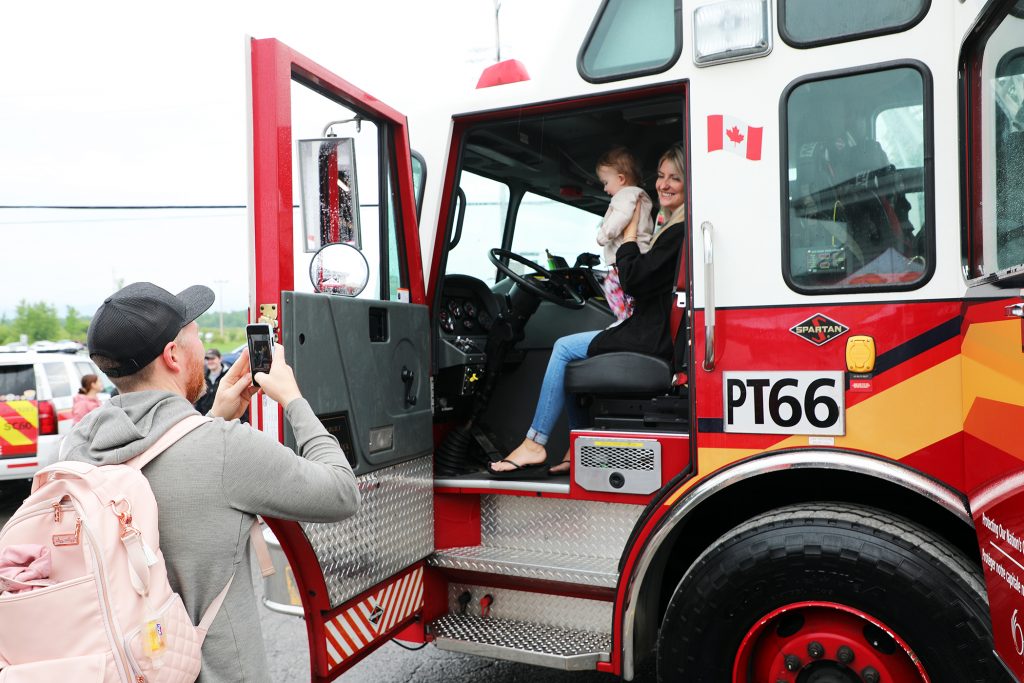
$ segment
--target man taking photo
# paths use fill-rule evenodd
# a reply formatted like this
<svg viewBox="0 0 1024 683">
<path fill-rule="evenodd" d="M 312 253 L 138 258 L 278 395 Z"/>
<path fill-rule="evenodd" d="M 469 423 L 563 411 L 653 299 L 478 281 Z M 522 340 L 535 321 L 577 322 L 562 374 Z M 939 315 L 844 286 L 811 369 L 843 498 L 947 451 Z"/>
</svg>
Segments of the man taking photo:
<svg viewBox="0 0 1024 683">
<path fill-rule="evenodd" d="M 194 429 L 143 468 L 159 507 L 159 534 L 171 588 L 180 594 L 194 624 L 231 578 L 235 578 L 203 644 L 200 682 L 270 681 L 251 575 L 248 531 L 256 515 L 311 522 L 337 522 L 357 512 L 360 497 L 353 473 L 336 439 L 328 434 L 300 392 L 281 346 L 277 345 L 269 373 L 256 373 L 261 390 L 280 404 L 295 436 L 298 454 L 267 435 L 237 421 L 258 389 L 249 373 L 247 351 L 221 377 L 209 414 L 216 419 Z M 86 416 L 66 438 L 62 457 L 98 465 L 122 463 L 143 452 L 171 427 L 195 412 L 193 405 L 205 388 L 204 350 L 195 321 L 215 300 L 211 289 L 197 284 L 176 295 L 146 282 L 130 284 L 107 298 L 93 317 L 87 334 L 90 357 L 112 380 L 120 394 Z"/>
</svg>

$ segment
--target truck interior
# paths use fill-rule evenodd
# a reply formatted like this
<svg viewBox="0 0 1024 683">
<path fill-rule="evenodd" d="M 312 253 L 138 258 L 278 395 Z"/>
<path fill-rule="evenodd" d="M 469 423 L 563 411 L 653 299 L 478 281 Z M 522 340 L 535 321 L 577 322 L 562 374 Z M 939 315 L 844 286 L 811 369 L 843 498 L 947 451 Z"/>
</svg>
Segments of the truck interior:
<svg viewBox="0 0 1024 683">
<path fill-rule="evenodd" d="M 434 305 L 435 421 L 452 428 L 436 455 L 439 476 L 482 471 L 488 461 L 501 459 L 522 441 L 533 415 L 538 393 L 554 342 L 564 335 L 605 328 L 616 321 L 600 285 L 605 273 L 595 232 L 610 202 L 594 170 L 599 157 L 614 145 L 626 146 L 641 162 L 644 188 L 656 203 L 655 181 L 658 159 L 669 146 L 685 139 L 685 101 L 678 89 L 673 94 L 623 94 L 616 101 L 593 104 L 578 102 L 556 111 L 534 114 L 515 108 L 467 124 L 462 135 L 454 205 L 450 215 Z M 591 427 L 646 431 L 687 430 L 689 413 L 685 398 L 671 384 L 674 369 L 658 359 L 633 358 L 624 363 L 602 363 L 599 395 L 575 395 L 590 415 Z M 548 443 L 550 464 L 559 461 L 569 445 L 565 415 L 561 416 Z M 637 387 L 638 372 L 648 380 Z"/>
</svg>

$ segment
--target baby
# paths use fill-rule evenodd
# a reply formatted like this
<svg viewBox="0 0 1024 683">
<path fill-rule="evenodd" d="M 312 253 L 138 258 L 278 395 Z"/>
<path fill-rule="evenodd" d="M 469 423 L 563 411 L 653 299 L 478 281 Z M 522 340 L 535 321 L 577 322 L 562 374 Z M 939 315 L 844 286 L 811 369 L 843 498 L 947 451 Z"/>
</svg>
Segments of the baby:
<svg viewBox="0 0 1024 683">
<path fill-rule="evenodd" d="M 615 147 L 601 156 L 597 163 L 596 171 L 606 193 L 612 197 L 606 213 L 598 229 L 597 242 L 603 249 L 604 261 L 610 267 L 603 286 L 606 299 L 617 319 L 616 324 L 632 315 L 633 299 L 623 292 L 615 262 L 617 249 L 623 243 L 622 234 L 632 219 L 637 203 L 641 206 L 637 237 L 637 243 L 641 253 L 646 253 L 650 247 L 654 227 L 651 214 L 652 202 L 648 194 L 638 186 L 641 181 L 640 165 L 635 156 L 624 147 Z"/>
</svg>

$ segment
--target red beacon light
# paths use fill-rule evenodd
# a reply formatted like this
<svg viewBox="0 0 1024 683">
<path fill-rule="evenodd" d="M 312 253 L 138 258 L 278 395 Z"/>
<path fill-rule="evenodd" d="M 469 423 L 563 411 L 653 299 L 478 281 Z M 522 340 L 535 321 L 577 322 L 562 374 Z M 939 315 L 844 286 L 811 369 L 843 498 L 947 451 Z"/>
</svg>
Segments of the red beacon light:
<svg viewBox="0 0 1024 683">
<path fill-rule="evenodd" d="M 478 89 L 531 80 L 525 66 L 519 61 L 514 59 L 507 59 L 485 68 L 480 77 L 476 86 Z"/>
</svg>

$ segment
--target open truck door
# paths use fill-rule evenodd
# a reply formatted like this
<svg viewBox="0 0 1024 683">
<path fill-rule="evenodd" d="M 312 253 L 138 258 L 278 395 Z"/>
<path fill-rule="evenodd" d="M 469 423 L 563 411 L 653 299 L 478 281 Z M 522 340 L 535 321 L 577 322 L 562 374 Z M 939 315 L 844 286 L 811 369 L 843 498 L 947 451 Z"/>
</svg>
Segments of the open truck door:
<svg viewBox="0 0 1024 683">
<path fill-rule="evenodd" d="M 330 432 L 338 437 L 359 481 L 363 504 L 356 516 L 337 524 L 299 523 L 267 520 L 290 564 L 293 602 L 301 603 L 309 637 L 312 681 L 330 681 L 413 622 L 423 606 L 423 559 L 433 551 L 432 453 L 428 313 L 424 297 L 410 151 L 405 117 L 277 40 L 251 40 L 249 46 L 250 141 L 251 319 L 272 324 L 305 397 Z M 286 444 L 295 444 L 275 402 L 262 397 L 253 422 Z M 329 254 L 345 244 L 349 253 L 331 264 Z"/>
</svg>

